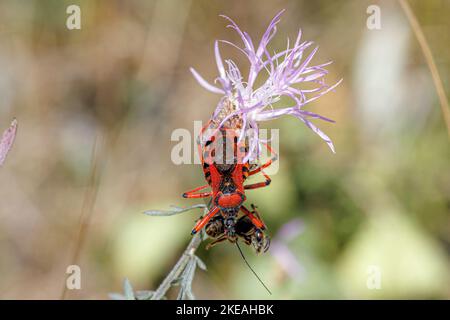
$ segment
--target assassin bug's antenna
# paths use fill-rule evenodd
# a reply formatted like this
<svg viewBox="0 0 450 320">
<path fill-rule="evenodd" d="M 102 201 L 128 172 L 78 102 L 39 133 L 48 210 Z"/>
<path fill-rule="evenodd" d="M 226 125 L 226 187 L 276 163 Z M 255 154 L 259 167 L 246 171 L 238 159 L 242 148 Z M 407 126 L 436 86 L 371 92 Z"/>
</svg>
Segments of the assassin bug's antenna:
<svg viewBox="0 0 450 320">
<path fill-rule="evenodd" d="M 260 278 L 254 270 L 250 265 L 246 259 L 237 241 L 236 240 L 236 245 L 244 261 L 249 268 L 258 280 L 268 292 L 271 296 L 272 295 L 271 291 L 268 288 Z"/>
</svg>

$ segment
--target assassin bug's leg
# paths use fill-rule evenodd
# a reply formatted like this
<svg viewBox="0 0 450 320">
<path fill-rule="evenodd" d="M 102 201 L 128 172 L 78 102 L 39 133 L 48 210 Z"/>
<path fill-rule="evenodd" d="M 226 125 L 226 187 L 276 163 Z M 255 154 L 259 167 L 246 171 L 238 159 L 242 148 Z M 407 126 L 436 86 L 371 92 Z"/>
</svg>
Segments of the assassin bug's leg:
<svg viewBox="0 0 450 320">
<path fill-rule="evenodd" d="M 199 153 L 200 157 L 202 157 L 202 150 L 203 144 L 202 146 L 203 140 L 203 135 L 205 131 L 209 128 L 211 121 L 210 119 L 205 126 L 203 126 L 196 140 Z"/>
<path fill-rule="evenodd" d="M 212 121 L 210 119 L 207 124 L 202 128 L 196 140 L 197 144 L 198 154 L 201 160 L 201 162 L 205 170 L 207 166 L 213 163 L 214 161 L 214 148 L 213 148 L 210 153 L 209 151 L 212 147 L 210 145 L 214 143 L 216 137 L 213 135 L 208 138 L 207 141 L 203 141 L 203 138 L 205 131 L 210 130 L 210 125 Z"/>
<path fill-rule="evenodd" d="M 210 243 L 206 246 L 206 250 L 208 250 L 219 243 L 224 241 L 228 238 L 224 235 L 222 235 L 222 236 L 216 239 Z"/>
<path fill-rule="evenodd" d="M 271 154 L 271 158 L 265 163 L 254 170 L 249 172 L 249 176 L 256 174 L 264 169 L 268 167 L 279 158 L 278 157 L 277 153 L 266 143 L 263 143 L 267 149 L 270 153 Z"/>
<path fill-rule="evenodd" d="M 202 136 L 203 136 L 203 135 L 206 130 L 210 125 L 212 121 L 210 120 L 205 124 L 207 125 L 203 126 L 198 137 L 198 138 Z M 200 141 L 201 140 L 197 139 L 197 142 L 200 143 Z"/>
<path fill-rule="evenodd" d="M 182 196 L 185 198 L 203 198 L 211 196 L 212 194 L 211 192 L 197 193 L 193 193 L 203 189 L 204 189 L 210 185 L 203 185 L 205 186 L 201 186 L 189 191 L 185 192 Z"/>
<path fill-rule="evenodd" d="M 262 251 L 265 252 L 267 251 L 270 245 L 270 237 L 266 234 L 265 233 L 263 228 L 257 228 L 255 225 L 251 233 L 247 234 L 243 237 L 247 244 L 252 244 L 257 254 L 261 253 Z M 251 204 L 252 209 L 251 213 L 258 219 L 262 222 L 262 221 L 258 212 L 255 205 Z M 246 218 L 249 216 L 243 216 Z M 246 242 L 248 241 L 249 243 Z"/>
<path fill-rule="evenodd" d="M 277 160 L 278 156 L 273 150 L 267 143 L 264 143 L 264 144 L 270 153 L 271 155 L 271 159 L 270 159 L 265 163 L 254 170 L 249 172 L 249 176 L 256 174 L 260 172 L 263 174 L 266 179 L 264 182 L 257 183 L 244 186 L 245 190 L 261 188 L 268 186 L 271 182 L 271 180 L 269 176 L 262 171 L 264 169 L 270 166 L 273 162 Z"/>
<path fill-rule="evenodd" d="M 209 220 L 219 212 L 219 208 L 217 207 L 213 207 L 208 213 L 197 222 L 191 233 L 193 235 L 197 233 L 200 230 L 207 224 Z"/>
<path fill-rule="evenodd" d="M 256 215 L 260 220 L 261 218 L 259 212 L 257 210 L 258 207 L 256 205 L 252 204 L 251 205 L 252 210 L 251 212 Z"/>
<path fill-rule="evenodd" d="M 241 206 L 241 210 L 245 215 L 249 217 L 249 218 L 256 228 L 258 228 L 262 230 L 265 230 L 266 228 L 265 224 L 262 221 L 262 220 L 255 215 L 246 208 L 243 206 Z"/>
<path fill-rule="evenodd" d="M 244 189 L 248 190 L 251 189 L 255 189 L 264 187 L 268 186 L 271 182 L 271 178 L 268 175 L 261 171 L 261 172 L 264 176 L 267 179 L 264 182 L 256 183 L 244 186 Z"/>
</svg>

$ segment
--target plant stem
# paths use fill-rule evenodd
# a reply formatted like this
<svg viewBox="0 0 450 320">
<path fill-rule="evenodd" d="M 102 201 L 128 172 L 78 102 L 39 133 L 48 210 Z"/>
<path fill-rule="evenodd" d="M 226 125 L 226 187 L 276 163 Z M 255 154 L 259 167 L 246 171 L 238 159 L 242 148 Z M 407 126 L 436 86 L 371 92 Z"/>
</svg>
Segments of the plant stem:
<svg viewBox="0 0 450 320">
<path fill-rule="evenodd" d="M 162 282 L 158 288 L 154 293 L 151 298 L 151 300 L 161 300 L 169 289 L 174 281 L 178 279 L 189 261 L 193 256 L 202 241 L 202 237 L 201 233 L 197 233 L 197 234 L 193 236 L 187 247 L 173 268 Z"/>
</svg>

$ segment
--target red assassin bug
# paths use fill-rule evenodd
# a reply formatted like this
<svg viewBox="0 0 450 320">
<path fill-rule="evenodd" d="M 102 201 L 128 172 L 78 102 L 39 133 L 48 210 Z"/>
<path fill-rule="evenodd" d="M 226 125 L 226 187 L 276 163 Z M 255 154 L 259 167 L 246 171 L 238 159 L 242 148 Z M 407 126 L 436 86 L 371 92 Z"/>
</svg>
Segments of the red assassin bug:
<svg viewBox="0 0 450 320">
<path fill-rule="evenodd" d="M 193 229 L 192 234 L 196 233 L 206 226 L 206 230 L 209 235 L 218 238 L 211 245 L 227 239 L 234 244 L 239 236 L 248 244 L 252 243 L 258 253 L 262 249 L 267 250 L 269 241 L 263 231 L 267 228 L 252 205 L 253 211 L 248 210 L 243 204 L 246 199 L 245 190 L 255 189 L 268 186 L 271 181 L 270 177 L 261 170 L 270 166 L 278 157 L 266 143 L 265 145 L 272 156 L 267 162 L 255 168 L 248 162 L 242 162 L 243 155 L 249 152 L 245 142 L 238 142 L 238 135 L 236 130 L 230 128 L 222 127 L 218 131 L 220 139 L 213 135 L 203 144 L 199 142 L 199 150 L 205 178 L 208 184 L 198 187 L 183 194 L 184 198 L 201 198 L 212 197 L 211 207 L 208 213 L 198 221 Z M 265 176 L 265 181 L 247 185 L 243 185 L 247 178 L 260 172 Z M 227 149 L 232 145 L 233 155 L 230 162 L 227 156 Z M 211 120 L 201 131 L 199 138 L 202 138 L 204 131 L 211 126 Z M 197 192 L 209 186 L 213 189 L 209 192 Z M 239 210 L 244 214 L 238 219 Z"/>
</svg>

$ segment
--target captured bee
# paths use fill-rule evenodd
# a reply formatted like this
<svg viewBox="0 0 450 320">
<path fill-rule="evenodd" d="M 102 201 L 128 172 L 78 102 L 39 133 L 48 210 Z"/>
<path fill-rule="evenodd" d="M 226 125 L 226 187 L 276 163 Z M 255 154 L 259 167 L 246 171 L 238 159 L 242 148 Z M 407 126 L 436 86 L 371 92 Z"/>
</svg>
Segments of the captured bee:
<svg viewBox="0 0 450 320">
<path fill-rule="evenodd" d="M 224 217 L 221 215 L 217 215 L 208 222 L 205 227 L 205 232 L 209 237 L 214 239 L 206 248 L 208 249 L 223 241 L 228 240 L 233 243 L 237 242 L 239 238 L 247 245 L 251 245 L 255 249 L 256 253 L 266 252 L 270 245 L 270 237 L 261 229 L 256 227 L 247 215 L 242 216 L 232 223 L 233 229 L 231 233 L 228 226 L 228 232 L 227 230 L 227 220 L 231 218 Z M 255 206 L 251 204 L 252 210 L 252 214 L 259 216 Z M 228 225 L 231 225 L 229 221 Z"/>
</svg>

